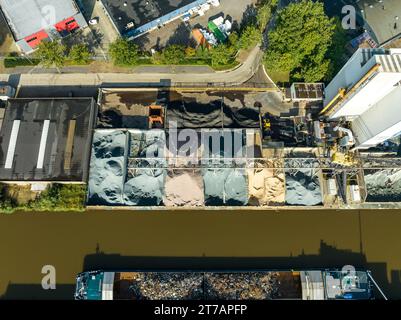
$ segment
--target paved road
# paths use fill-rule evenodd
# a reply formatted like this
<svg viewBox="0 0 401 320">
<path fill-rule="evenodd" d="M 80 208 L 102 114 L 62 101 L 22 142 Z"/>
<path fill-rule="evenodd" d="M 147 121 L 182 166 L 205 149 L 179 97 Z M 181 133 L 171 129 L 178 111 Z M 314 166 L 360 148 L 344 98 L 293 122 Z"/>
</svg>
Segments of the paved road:
<svg viewBox="0 0 401 320">
<path fill-rule="evenodd" d="M 109 84 L 151 83 L 159 83 L 160 81 L 183 82 L 199 82 L 203 83 L 212 82 L 222 82 L 241 83 L 245 82 L 251 78 L 257 70 L 260 64 L 263 54 L 259 47 L 255 47 L 250 53 L 247 59 L 239 67 L 229 71 L 220 72 L 184 73 L 134 73 L 130 74 L 112 73 L 82 73 L 60 74 L 21 74 L 19 78 L 19 85 L 23 86 L 32 85 L 40 85 L 57 86 L 72 85 L 95 86 Z M 10 75 L 0 75 L 0 81 L 6 81 Z"/>
</svg>

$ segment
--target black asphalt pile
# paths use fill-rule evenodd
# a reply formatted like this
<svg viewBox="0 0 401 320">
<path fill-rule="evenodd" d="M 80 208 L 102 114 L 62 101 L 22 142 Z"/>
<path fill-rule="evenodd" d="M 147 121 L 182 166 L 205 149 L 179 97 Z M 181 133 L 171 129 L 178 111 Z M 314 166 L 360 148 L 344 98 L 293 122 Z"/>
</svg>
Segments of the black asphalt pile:
<svg viewBox="0 0 401 320">
<path fill-rule="evenodd" d="M 192 101 L 188 102 L 176 101 L 170 102 L 167 109 L 167 123 L 168 127 L 172 127 L 173 122 L 177 125 L 177 128 L 250 128 L 257 128 L 260 126 L 259 117 L 259 110 L 256 108 L 251 108 L 245 107 L 241 108 L 231 107 L 220 100 L 212 100 L 209 104 L 204 104 Z"/>
<path fill-rule="evenodd" d="M 367 190 L 367 202 L 397 202 L 401 201 L 401 169 L 389 169 L 385 170 L 365 170 L 365 182 Z"/>
<path fill-rule="evenodd" d="M 135 273 L 133 283 L 130 288 L 135 298 L 139 300 L 195 300 L 203 298 L 203 274 L 199 273 Z"/>
<path fill-rule="evenodd" d="M 274 298 L 277 294 L 279 285 L 278 280 L 278 274 L 271 272 L 262 272 L 258 273 L 206 273 L 204 286 L 205 288 L 205 295 L 207 299 L 214 300 L 266 300 Z"/>
<path fill-rule="evenodd" d="M 125 172 L 125 160 L 126 134 L 122 131 L 117 130 L 113 131 L 105 130 L 100 130 L 95 132 L 93 139 L 89 181 L 89 204 L 98 205 L 123 205 L 123 188 Z"/>
</svg>

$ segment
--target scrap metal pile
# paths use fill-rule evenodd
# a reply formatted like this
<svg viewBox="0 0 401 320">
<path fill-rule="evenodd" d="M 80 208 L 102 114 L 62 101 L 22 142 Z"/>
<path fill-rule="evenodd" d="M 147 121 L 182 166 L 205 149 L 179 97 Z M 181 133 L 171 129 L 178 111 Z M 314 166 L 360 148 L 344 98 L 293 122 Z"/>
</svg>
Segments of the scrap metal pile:
<svg viewBox="0 0 401 320">
<path fill-rule="evenodd" d="M 278 296 L 280 284 L 279 279 L 279 274 L 274 272 L 222 273 L 191 273 L 153 272 L 147 272 L 143 273 L 133 273 L 129 288 L 131 298 L 139 300 L 171 300 L 190 299 L 194 300 L 198 299 L 243 300 L 261 300 L 272 299 Z"/>
</svg>

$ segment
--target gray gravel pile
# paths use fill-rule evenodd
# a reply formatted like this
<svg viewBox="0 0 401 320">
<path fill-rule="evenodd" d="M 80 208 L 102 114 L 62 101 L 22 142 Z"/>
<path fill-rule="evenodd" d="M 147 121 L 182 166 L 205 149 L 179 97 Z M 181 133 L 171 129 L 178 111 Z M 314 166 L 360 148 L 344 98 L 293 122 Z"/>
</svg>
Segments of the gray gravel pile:
<svg viewBox="0 0 401 320">
<path fill-rule="evenodd" d="M 135 273 L 133 283 L 130 288 L 136 299 L 147 300 L 168 300 L 201 299 L 203 296 L 203 290 L 202 286 L 203 282 L 203 274 L 199 273 Z"/>
<path fill-rule="evenodd" d="M 224 168 L 208 168 L 203 171 L 203 178 L 205 191 L 205 204 L 208 206 L 219 206 L 224 205 L 235 206 L 246 205 L 248 201 L 248 185 L 246 173 L 244 169 Z"/>
<path fill-rule="evenodd" d="M 286 191 L 285 200 L 287 204 L 292 205 L 314 206 L 322 203 L 322 197 L 319 179 L 315 169 L 292 169 L 290 170 L 286 170 L 285 176 L 286 186 Z"/>
<path fill-rule="evenodd" d="M 401 169 L 389 169 L 385 170 L 369 171 L 367 169 L 365 172 L 365 182 L 367 190 L 367 197 L 366 201 L 371 202 L 397 202 L 401 201 Z"/>
<path fill-rule="evenodd" d="M 124 204 L 131 206 L 158 206 L 163 204 L 164 186 L 165 178 L 166 174 L 166 170 L 162 169 L 136 169 L 134 175 L 129 175 L 127 181 L 124 186 Z"/>
<path fill-rule="evenodd" d="M 90 175 L 88 184 L 89 192 L 89 203 L 97 205 L 119 205 L 123 204 L 123 188 L 125 171 L 124 164 L 124 157 L 126 141 L 126 134 L 122 131 L 111 131 L 101 130 L 95 132 L 93 140 L 90 170 Z"/>
<path fill-rule="evenodd" d="M 286 184 L 285 201 L 287 205 L 312 206 L 322 204 L 322 196 L 318 172 L 319 165 L 318 161 L 310 160 L 316 157 L 313 152 L 294 150 L 288 153 L 284 162 L 286 168 L 292 168 L 285 170 L 285 182 Z"/>
<path fill-rule="evenodd" d="M 166 138 L 165 132 L 161 130 L 142 131 L 138 130 L 130 130 L 130 158 L 160 158 L 165 156 Z"/>
</svg>

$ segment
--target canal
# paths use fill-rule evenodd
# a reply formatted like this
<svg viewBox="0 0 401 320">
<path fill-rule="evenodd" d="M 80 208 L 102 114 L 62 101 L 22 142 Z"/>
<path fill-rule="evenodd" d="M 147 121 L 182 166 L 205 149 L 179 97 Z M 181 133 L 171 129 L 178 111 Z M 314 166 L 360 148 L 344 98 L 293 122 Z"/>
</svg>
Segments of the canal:
<svg viewBox="0 0 401 320">
<path fill-rule="evenodd" d="M 306 211 L 283 212 L 216 212 L 197 211 L 193 212 L 110 212 L 64 213 L 18 213 L 10 215 L 0 215 L 0 297 L 7 299 L 16 298 L 31 299 L 72 299 L 76 274 L 87 269 L 135 269 L 139 268 L 162 269 L 222 268 L 231 269 L 258 268 L 279 269 L 294 268 L 340 268 L 345 265 L 353 265 L 358 268 L 368 268 L 385 293 L 392 298 L 401 298 L 401 211 Z M 41 289 L 42 269 L 43 265 L 53 265 L 56 269 L 57 290 L 45 290 Z"/>
</svg>

